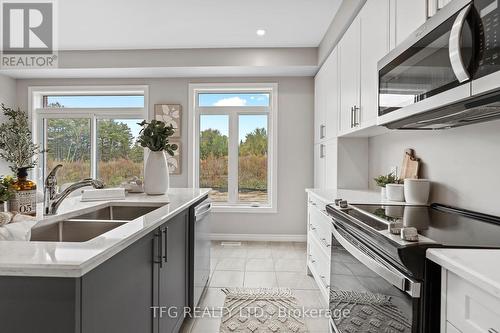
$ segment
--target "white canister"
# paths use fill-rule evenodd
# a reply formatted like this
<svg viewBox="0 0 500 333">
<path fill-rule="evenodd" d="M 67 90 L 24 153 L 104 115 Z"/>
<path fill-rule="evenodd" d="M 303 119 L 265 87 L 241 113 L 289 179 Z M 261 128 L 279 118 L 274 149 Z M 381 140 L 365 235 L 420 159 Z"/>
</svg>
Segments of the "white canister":
<svg viewBox="0 0 500 333">
<path fill-rule="evenodd" d="M 387 184 L 386 187 L 386 196 L 388 200 L 401 202 L 405 201 L 404 192 L 404 185 L 402 184 Z"/>
<path fill-rule="evenodd" d="M 426 179 L 405 179 L 404 184 L 404 192 L 405 198 L 407 203 L 413 204 L 424 205 L 428 203 L 430 191 L 430 181 Z"/>
</svg>

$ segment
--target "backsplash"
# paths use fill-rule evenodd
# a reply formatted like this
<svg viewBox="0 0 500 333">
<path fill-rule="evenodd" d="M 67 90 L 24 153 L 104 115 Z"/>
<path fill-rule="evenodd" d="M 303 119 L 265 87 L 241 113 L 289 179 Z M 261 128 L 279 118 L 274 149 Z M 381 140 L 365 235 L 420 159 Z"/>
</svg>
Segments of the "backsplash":
<svg viewBox="0 0 500 333">
<path fill-rule="evenodd" d="M 428 178 L 433 182 L 431 192 L 431 202 L 438 202 L 500 216 L 499 192 L 500 188 L 500 120 L 487 123 L 440 131 L 396 131 L 369 139 L 369 176 L 371 189 L 376 187 L 372 179 L 379 174 L 390 172 L 392 166 L 398 166 L 398 173 L 402 162 L 404 151 L 407 147 L 415 149 L 417 157 L 421 158 L 422 162 L 420 174 L 420 178 Z"/>
</svg>

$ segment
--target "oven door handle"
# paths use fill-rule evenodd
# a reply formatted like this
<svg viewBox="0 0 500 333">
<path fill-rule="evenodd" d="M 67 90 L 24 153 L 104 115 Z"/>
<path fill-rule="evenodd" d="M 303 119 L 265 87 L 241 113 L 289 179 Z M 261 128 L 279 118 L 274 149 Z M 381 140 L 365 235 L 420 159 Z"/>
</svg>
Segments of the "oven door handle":
<svg viewBox="0 0 500 333">
<path fill-rule="evenodd" d="M 453 71 L 455 75 L 460 83 L 464 82 L 470 79 L 470 76 L 464 63 L 461 52 L 461 32 L 464 24 L 467 18 L 467 16 L 471 8 L 472 4 L 469 4 L 458 14 L 453 24 L 450 35 L 449 40 L 449 56 Z"/>
<path fill-rule="evenodd" d="M 344 248 L 346 250 L 358 260 L 388 282 L 400 290 L 408 294 L 414 298 L 420 298 L 421 290 L 421 284 L 409 278 L 397 270 L 385 264 L 380 260 L 376 260 L 354 245 L 340 234 L 335 225 L 332 229 L 334 236 L 337 240 Z"/>
</svg>

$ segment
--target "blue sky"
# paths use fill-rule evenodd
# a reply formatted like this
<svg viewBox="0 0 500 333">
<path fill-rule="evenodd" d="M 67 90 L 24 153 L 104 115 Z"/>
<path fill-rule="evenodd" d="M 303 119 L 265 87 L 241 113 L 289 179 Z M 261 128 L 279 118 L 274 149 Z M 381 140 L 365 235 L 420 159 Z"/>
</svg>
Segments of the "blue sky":
<svg viewBox="0 0 500 333">
<path fill-rule="evenodd" d="M 57 102 L 66 107 L 84 108 L 89 107 L 144 107 L 144 96 L 48 96 L 48 104 Z M 199 102 L 200 106 L 269 106 L 269 94 L 256 93 L 240 94 L 224 94 L 206 93 L 199 95 Z M 267 116 L 263 115 L 241 115 L 239 125 L 239 140 L 244 140 L 245 136 L 257 128 L 267 128 Z M 200 130 L 211 129 L 217 129 L 224 135 L 228 135 L 228 116 L 202 116 L 200 123 Z M 138 136 L 141 127 L 136 123 L 141 121 L 137 119 L 115 119 L 128 125 L 134 137 Z"/>
<path fill-rule="evenodd" d="M 245 94 L 241 93 L 236 94 L 234 93 L 223 94 L 219 93 L 203 93 L 198 95 L 200 100 L 198 102 L 200 106 L 269 106 L 269 93 L 249 93 Z"/>
<path fill-rule="evenodd" d="M 199 94 L 199 106 L 269 106 L 269 94 L 256 93 L 246 94 L 207 94 Z M 244 140 L 246 134 L 253 132 L 257 128 L 267 128 L 267 115 L 241 115 L 239 123 L 239 141 Z M 208 129 L 217 129 L 224 135 L 228 135 L 228 116 L 202 115 L 200 121 L 200 130 L 202 131 Z"/>
</svg>

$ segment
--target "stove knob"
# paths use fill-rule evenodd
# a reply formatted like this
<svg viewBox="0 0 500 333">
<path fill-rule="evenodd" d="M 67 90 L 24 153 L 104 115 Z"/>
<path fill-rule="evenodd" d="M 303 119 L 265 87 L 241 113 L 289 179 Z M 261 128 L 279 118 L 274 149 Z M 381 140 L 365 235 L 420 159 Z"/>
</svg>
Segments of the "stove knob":
<svg viewBox="0 0 500 333">
<path fill-rule="evenodd" d="M 339 207 L 342 209 L 344 209 L 348 208 L 348 202 L 345 200 L 341 200 L 339 203 Z"/>
<path fill-rule="evenodd" d="M 342 199 L 335 199 L 334 204 L 335 202 L 335 206 L 339 206 L 340 202 L 344 200 Z"/>
<path fill-rule="evenodd" d="M 401 229 L 401 233 L 400 235 L 402 239 L 408 241 L 413 242 L 418 241 L 418 232 L 416 228 L 412 227 L 406 227 Z"/>
<path fill-rule="evenodd" d="M 399 235 L 401 234 L 401 230 L 404 226 L 402 222 L 392 222 L 390 223 L 389 224 L 389 232 L 392 234 Z"/>
</svg>

